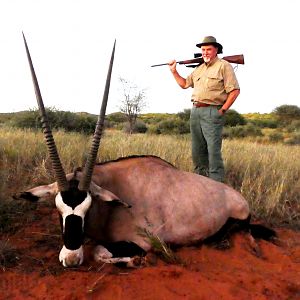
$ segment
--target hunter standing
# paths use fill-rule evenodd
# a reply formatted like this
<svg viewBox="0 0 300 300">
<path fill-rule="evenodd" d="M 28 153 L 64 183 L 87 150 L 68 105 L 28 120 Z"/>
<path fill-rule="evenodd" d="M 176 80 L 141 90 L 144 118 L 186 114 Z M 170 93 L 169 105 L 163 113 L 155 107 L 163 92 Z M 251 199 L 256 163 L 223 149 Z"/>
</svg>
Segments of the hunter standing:
<svg viewBox="0 0 300 300">
<path fill-rule="evenodd" d="M 222 144 L 222 133 L 224 122 L 224 115 L 239 95 L 240 91 L 239 85 L 232 67 L 228 62 L 222 59 L 218 58 L 218 54 L 222 53 L 223 46 L 217 42 L 213 36 L 206 36 L 202 42 L 195 46 L 201 48 L 202 56 L 204 63 L 194 69 L 194 71 L 186 78 L 181 77 L 176 69 L 176 60 L 169 61 L 170 69 L 176 81 L 180 87 L 184 89 L 192 87 L 193 91 L 191 99 L 193 106 L 191 110 L 190 123 L 192 142 L 192 158 L 196 173 L 202 175 L 207 176 L 217 181 L 224 182 L 224 167 L 221 150 Z"/>
</svg>

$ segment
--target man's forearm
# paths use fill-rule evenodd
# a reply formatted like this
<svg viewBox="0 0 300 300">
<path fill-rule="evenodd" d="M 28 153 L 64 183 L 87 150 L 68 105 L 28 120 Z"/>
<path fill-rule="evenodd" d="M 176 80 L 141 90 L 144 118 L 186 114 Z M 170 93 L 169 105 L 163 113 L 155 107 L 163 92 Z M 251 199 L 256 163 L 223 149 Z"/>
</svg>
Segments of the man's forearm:
<svg viewBox="0 0 300 300">
<path fill-rule="evenodd" d="M 228 97 L 226 101 L 223 105 L 222 108 L 223 109 L 227 111 L 231 106 L 239 95 L 241 90 L 237 89 L 232 91 L 228 94 Z"/>
<path fill-rule="evenodd" d="M 177 83 L 181 88 L 185 88 L 186 84 L 186 79 L 179 75 L 179 72 L 178 74 L 177 70 L 173 71 L 172 72 L 172 73 Z"/>
</svg>

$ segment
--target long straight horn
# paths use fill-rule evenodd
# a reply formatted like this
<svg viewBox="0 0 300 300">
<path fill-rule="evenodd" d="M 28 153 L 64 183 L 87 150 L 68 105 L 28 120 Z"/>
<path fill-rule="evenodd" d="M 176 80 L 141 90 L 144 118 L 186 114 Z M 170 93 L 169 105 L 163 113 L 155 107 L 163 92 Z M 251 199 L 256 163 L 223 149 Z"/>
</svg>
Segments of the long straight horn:
<svg viewBox="0 0 300 300">
<path fill-rule="evenodd" d="M 28 60 L 31 72 L 32 79 L 35 91 L 37 102 L 39 107 L 42 125 L 43 131 L 45 138 L 48 150 L 56 177 L 57 182 L 59 190 L 62 191 L 68 190 L 68 182 L 63 168 L 61 164 L 60 160 L 55 143 L 52 133 L 44 106 L 42 98 L 37 79 L 30 54 L 25 37 L 24 33 L 22 32 L 25 45 Z"/>
<path fill-rule="evenodd" d="M 99 147 L 104 125 L 105 114 L 106 110 L 108 97 L 111 78 L 115 50 L 116 40 L 115 40 L 111 56 L 106 82 L 102 103 L 100 113 L 97 122 L 94 134 L 91 148 L 84 168 L 83 175 L 78 187 L 80 190 L 87 191 L 89 188 L 92 176 L 93 169 L 95 164 Z"/>
</svg>

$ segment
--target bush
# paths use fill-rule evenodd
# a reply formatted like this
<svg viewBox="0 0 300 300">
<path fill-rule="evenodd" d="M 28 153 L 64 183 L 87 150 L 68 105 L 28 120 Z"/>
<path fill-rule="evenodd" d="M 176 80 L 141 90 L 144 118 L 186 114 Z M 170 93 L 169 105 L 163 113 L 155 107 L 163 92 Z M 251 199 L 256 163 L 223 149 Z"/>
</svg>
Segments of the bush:
<svg viewBox="0 0 300 300">
<path fill-rule="evenodd" d="M 134 128 L 134 132 L 141 133 L 146 133 L 148 129 L 146 125 L 143 121 L 139 120 L 137 120 L 137 121 Z"/>
<path fill-rule="evenodd" d="M 137 120 L 134 126 L 132 134 L 133 133 L 146 133 L 148 129 L 146 125 L 143 121 L 139 120 Z M 123 124 L 123 130 L 127 133 L 131 132 L 130 131 L 130 126 L 128 122 L 124 123 L 123 122 L 124 126 Z"/>
<path fill-rule="evenodd" d="M 151 124 L 147 126 L 149 127 L 148 128 L 147 133 L 154 134 L 161 134 L 161 133 L 157 125 Z"/>
<path fill-rule="evenodd" d="M 286 128 L 288 132 L 295 132 L 300 131 L 300 120 L 293 120 Z"/>
<path fill-rule="evenodd" d="M 30 111 L 26 111 L 14 116 L 13 117 L 11 120 L 11 125 L 14 127 L 23 128 L 21 129 L 29 128 L 36 129 L 41 128 L 39 113 L 37 110 L 28 110 Z"/>
<path fill-rule="evenodd" d="M 116 125 L 120 123 L 123 123 L 127 121 L 127 118 L 125 114 L 121 112 L 114 112 L 116 113 L 112 113 L 108 115 L 107 115 L 106 119 L 112 126 L 112 128 L 115 124 Z"/>
<path fill-rule="evenodd" d="M 284 140 L 284 138 L 282 134 L 280 133 L 271 133 L 269 136 L 270 143 L 271 142 L 280 142 Z"/>
<path fill-rule="evenodd" d="M 285 126 L 294 120 L 299 120 L 300 116 L 300 109 L 298 106 L 294 105 L 282 105 L 278 107 L 276 107 L 273 111 L 273 112 L 276 116 L 282 125 Z"/>
<path fill-rule="evenodd" d="M 96 124 L 97 116 L 86 114 L 78 114 L 67 111 L 59 111 L 54 108 L 46 108 L 46 112 L 48 117 L 49 124 L 52 129 L 63 129 L 66 131 L 71 131 L 82 132 L 88 134 L 93 134 Z M 24 129 L 27 128 L 37 129 L 41 129 L 43 127 L 41 125 L 40 114 L 38 110 L 30 110 L 22 113 L 15 116 L 11 122 L 12 126 Z"/>
<path fill-rule="evenodd" d="M 298 132 L 294 134 L 284 142 L 287 144 L 290 145 L 300 145 L 300 132 Z"/>
<path fill-rule="evenodd" d="M 231 109 L 232 110 L 228 110 L 224 116 L 225 116 L 225 126 L 230 126 L 245 125 L 246 123 L 246 122 L 245 118 L 236 111 Z"/>
<path fill-rule="evenodd" d="M 185 109 L 181 112 L 177 113 L 177 115 L 181 120 L 185 121 L 189 121 L 190 119 L 191 109 Z"/>
<path fill-rule="evenodd" d="M 279 125 L 277 120 L 269 119 L 251 119 L 253 120 L 249 120 L 248 123 L 253 124 L 255 126 L 262 128 L 278 128 L 278 124 Z"/>
<path fill-rule="evenodd" d="M 190 130 L 189 121 L 185 121 L 181 119 L 177 118 L 173 118 L 169 119 L 159 122 L 155 130 L 157 134 L 185 134 L 190 132 Z"/>
<path fill-rule="evenodd" d="M 239 138 L 252 137 L 263 136 L 261 129 L 251 124 L 242 126 L 241 125 L 234 127 L 225 127 L 223 131 L 223 137 L 226 138 Z"/>
</svg>

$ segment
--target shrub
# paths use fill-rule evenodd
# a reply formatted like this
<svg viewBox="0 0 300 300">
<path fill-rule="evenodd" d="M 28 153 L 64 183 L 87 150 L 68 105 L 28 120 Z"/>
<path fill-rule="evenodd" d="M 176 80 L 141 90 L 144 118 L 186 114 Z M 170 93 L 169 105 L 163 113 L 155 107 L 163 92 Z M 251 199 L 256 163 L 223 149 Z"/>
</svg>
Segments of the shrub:
<svg viewBox="0 0 300 300">
<path fill-rule="evenodd" d="M 23 128 L 21 129 L 29 128 L 38 129 L 36 128 L 41 128 L 40 120 L 39 118 L 39 114 L 37 110 L 28 110 L 30 111 L 26 111 L 14 116 L 13 117 L 11 120 L 11 125 L 14 127 Z"/>
<path fill-rule="evenodd" d="M 138 119 L 134 125 L 132 134 L 133 133 L 143 133 L 147 132 L 148 129 L 146 125 L 143 121 L 139 120 Z M 127 133 L 131 132 L 130 131 L 130 126 L 128 122 L 124 123 L 123 124 L 123 130 Z"/>
<path fill-rule="evenodd" d="M 139 120 L 137 120 L 137 121 L 134 128 L 134 132 L 139 133 L 146 133 L 148 129 L 146 125 L 143 121 Z"/>
<path fill-rule="evenodd" d="M 173 114 L 161 113 L 149 113 L 147 114 L 143 114 L 139 115 L 139 119 L 143 120 L 147 125 L 151 124 L 155 124 L 154 125 L 160 122 L 161 121 L 175 117 L 174 116 Z"/>
<path fill-rule="evenodd" d="M 278 107 L 276 107 L 273 111 L 273 112 L 276 116 L 282 125 L 286 126 L 288 124 L 293 120 L 299 120 L 300 116 L 300 109 L 298 106 L 294 105 L 282 105 Z"/>
<path fill-rule="evenodd" d="M 223 131 L 223 137 L 226 138 L 239 138 L 252 137 L 263 136 L 261 129 L 251 124 L 242 126 L 241 125 L 234 127 L 225 127 Z"/>
<path fill-rule="evenodd" d="M 106 120 L 110 122 L 112 124 L 123 123 L 127 121 L 127 118 L 125 114 L 121 112 L 114 112 L 116 113 L 112 113 L 108 115 L 107 114 Z"/>
<path fill-rule="evenodd" d="M 296 132 L 298 133 L 291 134 L 293 135 L 285 141 L 286 144 L 291 145 L 300 145 L 300 132 Z"/>
<path fill-rule="evenodd" d="M 191 109 L 185 109 L 181 112 L 177 113 L 177 115 L 180 119 L 185 121 L 189 121 L 191 112 Z"/>
<path fill-rule="evenodd" d="M 300 131 L 300 120 L 293 120 L 286 128 L 288 132 L 295 132 Z"/>
<path fill-rule="evenodd" d="M 248 123 L 253 124 L 255 126 L 262 128 L 278 128 L 279 125 L 277 120 L 271 119 L 251 119 L 253 120 L 249 120 Z"/>
<path fill-rule="evenodd" d="M 181 119 L 177 118 L 172 118 L 170 119 L 164 120 L 158 123 L 156 130 L 157 133 L 160 134 L 185 134 L 190 132 L 190 130 L 189 121 L 185 121 Z"/>
<path fill-rule="evenodd" d="M 90 134 L 94 132 L 95 127 L 97 119 L 97 116 L 85 114 L 78 114 L 67 111 L 59 111 L 54 108 L 47 108 L 46 110 L 49 122 L 52 129 L 63 129 L 66 131 L 71 131 L 82 132 L 88 134 Z M 38 110 L 30 110 L 17 115 L 12 119 L 12 126 L 24 129 L 27 128 L 38 129 L 42 128 L 40 119 L 40 115 Z"/>
<path fill-rule="evenodd" d="M 161 133 L 157 125 L 153 124 L 150 124 L 148 127 L 147 133 L 152 134 L 161 134 Z"/>
<path fill-rule="evenodd" d="M 279 142 L 283 141 L 284 138 L 282 134 L 280 133 L 271 133 L 269 136 L 270 143 L 271 142 Z"/>
<path fill-rule="evenodd" d="M 225 115 L 225 126 L 230 126 L 245 125 L 246 123 L 246 122 L 245 118 L 236 111 L 231 109 L 232 110 L 228 110 Z"/>
</svg>

